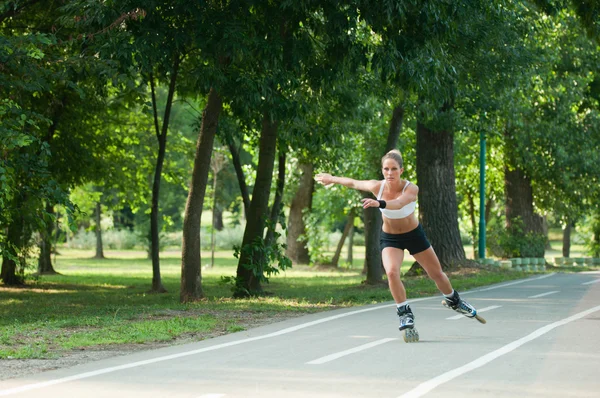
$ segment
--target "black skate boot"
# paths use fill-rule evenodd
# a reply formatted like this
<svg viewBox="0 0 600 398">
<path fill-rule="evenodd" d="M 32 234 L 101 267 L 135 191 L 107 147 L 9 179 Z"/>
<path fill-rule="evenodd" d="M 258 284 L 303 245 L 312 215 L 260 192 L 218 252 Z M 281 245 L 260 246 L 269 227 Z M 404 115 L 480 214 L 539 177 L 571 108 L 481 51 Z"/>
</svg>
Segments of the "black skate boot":
<svg viewBox="0 0 600 398">
<path fill-rule="evenodd" d="M 403 338 L 405 342 L 415 342 L 419 341 L 419 335 L 417 330 L 414 326 L 414 316 L 408 304 L 407 304 L 396 309 L 399 317 L 400 323 L 399 329 L 403 334 Z"/>
<path fill-rule="evenodd" d="M 476 309 L 466 301 L 462 300 L 458 292 L 454 291 L 453 295 L 450 297 L 445 297 L 444 301 L 441 301 L 443 305 L 460 313 L 469 318 L 473 318 L 477 319 L 480 323 L 486 323 L 485 319 L 478 315 Z"/>
</svg>

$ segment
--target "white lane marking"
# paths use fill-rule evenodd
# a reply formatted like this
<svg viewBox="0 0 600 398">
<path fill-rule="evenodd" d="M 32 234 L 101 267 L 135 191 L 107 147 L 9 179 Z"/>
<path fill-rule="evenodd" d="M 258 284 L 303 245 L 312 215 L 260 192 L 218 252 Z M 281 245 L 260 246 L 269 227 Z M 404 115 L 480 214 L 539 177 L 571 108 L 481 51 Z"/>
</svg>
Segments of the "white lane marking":
<svg viewBox="0 0 600 398">
<path fill-rule="evenodd" d="M 343 351 L 329 355 L 307 362 L 306 364 L 316 365 L 321 364 L 332 361 L 339 358 L 371 348 L 391 341 L 398 340 L 397 338 L 385 338 L 380 340 L 379 340 L 359 346 Z"/>
<path fill-rule="evenodd" d="M 528 335 L 504 346 L 475 360 L 420 384 L 415 388 L 400 396 L 399 398 L 418 398 L 423 396 L 437 387 L 458 377 L 470 371 L 477 369 L 498 358 L 513 351 L 523 345 L 549 332 L 558 327 L 580 319 L 595 312 L 600 311 L 600 306 L 596 306 L 564 319 L 545 326 L 536 330 Z"/>
<path fill-rule="evenodd" d="M 196 398 L 220 398 L 225 397 L 225 394 L 205 394 L 198 397 Z"/>
<path fill-rule="evenodd" d="M 259 340 L 266 339 L 283 335 L 316 325 L 353 315 L 385 308 L 388 308 L 394 304 L 386 304 L 382 305 L 344 313 L 320 319 L 291 327 L 275 332 L 260 336 L 243 339 L 190 351 L 121 365 L 73 375 L 67 377 L 40 382 L 4 390 L 0 390 L 0 396 L 5 396 L 31 390 L 38 389 L 55 385 L 123 370 L 179 358 L 247 343 Z M 477 292 L 486 291 L 502 288 L 508 286 L 545 278 L 556 274 L 553 273 L 534 278 L 529 278 L 519 281 L 502 284 L 482 289 L 471 291 L 461 292 L 461 295 Z M 438 295 L 431 297 L 421 298 L 409 300 L 412 302 L 422 301 L 434 299 L 438 299 Z"/>
<path fill-rule="evenodd" d="M 548 292 L 536 295 L 530 296 L 527 298 L 538 298 L 550 295 L 557 293 L 559 293 L 559 291 L 552 291 Z"/>
<path fill-rule="evenodd" d="M 555 273 L 551 273 L 549 274 L 548 274 L 533 278 L 530 278 L 513 282 L 511 282 L 486 288 L 472 290 L 470 291 L 462 292 L 459 294 L 463 295 L 472 293 L 481 292 L 498 289 L 499 288 L 510 286 L 533 281 L 547 278 L 556 275 Z"/>
<path fill-rule="evenodd" d="M 586 285 L 591 284 L 600 283 L 600 279 L 595 279 L 595 280 L 583 283 L 582 284 L 582 285 Z"/>
<path fill-rule="evenodd" d="M 478 315 L 479 313 L 491 310 L 502 307 L 500 306 L 491 306 L 483 308 L 477 310 Z M 464 318 L 468 318 L 464 315 L 460 314 L 451 317 L 445 318 L 448 320 L 455 320 Z"/>
</svg>

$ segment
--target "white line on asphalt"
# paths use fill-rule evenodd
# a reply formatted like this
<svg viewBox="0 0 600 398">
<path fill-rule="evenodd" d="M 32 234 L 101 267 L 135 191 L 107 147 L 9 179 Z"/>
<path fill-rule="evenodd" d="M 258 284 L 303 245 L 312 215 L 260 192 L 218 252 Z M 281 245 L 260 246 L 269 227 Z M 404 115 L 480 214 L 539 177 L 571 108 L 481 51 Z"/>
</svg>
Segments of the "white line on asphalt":
<svg viewBox="0 0 600 398">
<path fill-rule="evenodd" d="M 559 291 L 552 291 L 548 292 L 536 295 L 530 296 L 527 298 L 538 298 L 550 295 L 557 293 L 559 293 Z"/>
<path fill-rule="evenodd" d="M 491 310 L 502 307 L 500 306 L 490 306 L 488 307 L 482 308 L 477 310 L 477 313 L 479 313 Z M 466 316 L 461 314 L 446 318 L 448 320 L 455 320 L 459 319 L 466 318 Z"/>
<path fill-rule="evenodd" d="M 198 354 L 269 338 L 280 336 L 323 323 L 358 314 L 386 308 L 390 308 L 393 304 L 382 305 L 335 315 L 283 329 L 269 334 L 228 342 L 190 351 L 134 362 L 112 367 L 105 368 L 61 378 L 21 386 L 4 390 L 0 390 L 0 396 L 6 396 L 26 391 L 38 389 L 68 382 L 87 378 L 132 368 Z M 508 286 L 545 278 L 556 274 L 553 273 L 534 278 L 529 278 L 519 281 L 494 286 L 477 290 L 461 292 L 461 295 L 477 292 L 486 291 L 502 288 Z M 411 302 L 423 301 L 433 299 L 438 299 L 438 296 L 424 298 L 412 299 Z"/>
<path fill-rule="evenodd" d="M 556 275 L 555 273 L 551 273 L 549 274 L 543 275 L 539 277 L 531 278 L 526 279 L 494 286 L 486 288 L 472 290 L 472 291 L 462 292 L 459 294 L 463 295 L 473 293 L 481 292 L 498 289 L 499 288 L 510 286 L 532 281 L 537 280 L 543 279 Z"/>
<path fill-rule="evenodd" d="M 321 364 L 332 361 L 339 358 L 355 353 L 392 341 L 397 340 L 397 338 L 385 338 L 380 340 L 379 340 L 359 346 L 343 351 L 322 357 L 312 361 L 305 363 L 313 365 Z"/>
<path fill-rule="evenodd" d="M 581 284 L 584 285 L 592 284 L 596 283 L 600 283 L 600 279 L 595 279 L 595 280 L 583 283 Z"/>
<path fill-rule="evenodd" d="M 419 385 L 415 388 L 400 396 L 399 398 L 418 398 L 423 396 L 437 387 L 458 377 L 470 371 L 477 369 L 498 358 L 513 351 L 523 345 L 549 332 L 558 327 L 580 319 L 595 312 L 600 311 L 600 306 L 596 306 L 567 318 L 550 324 L 538 329 L 526 336 L 504 346 L 473 361 L 438 376 Z"/>
<path fill-rule="evenodd" d="M 199 398 L 220 398 L 225 397 L 225 394 L 205 394 L 198 397 Z"/>
</svg>

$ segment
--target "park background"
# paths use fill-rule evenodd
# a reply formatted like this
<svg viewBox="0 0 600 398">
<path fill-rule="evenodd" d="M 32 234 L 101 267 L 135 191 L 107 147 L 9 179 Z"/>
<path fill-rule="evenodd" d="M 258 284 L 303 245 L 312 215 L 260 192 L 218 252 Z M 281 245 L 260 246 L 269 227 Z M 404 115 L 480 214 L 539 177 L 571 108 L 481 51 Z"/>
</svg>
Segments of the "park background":
<svg viewBox="0 0 600 398">
<path fill-rule="evenodd" d="M 504 269 L 483 259 L 545 258 L 547 269 L 559 258 L 599 258 L 600 243 L 600 96 L 599 5 L 585 1 L 271 1 L 5 1 L 0 7 L 0 187 L 1 313 L 0 358 L 51 357 L 80 347 L 203 338 L 298 313 L 390 300 L 377 242 L 382 218 L 377 210 L 362 211 L 359 193 L 338 186 L 328 189 L 314 186 L 313 174 L 321 171 L 361 179 L 380 179 L 380 158 L 388 149 L 399 148 L 405 158 L 405 178 L 419 185 L 418 215 L 446 271 L 459 290 L 525 276 L 525 269 Z M 436 293 L 433 285 L 408 258 L 403 266 L 410 297 Z M 594 268 L 592 263 L 559 260 L 560 271 Z M 478 252 L 482 230 L 486 237 L 486 253 Z"/>
</svg>

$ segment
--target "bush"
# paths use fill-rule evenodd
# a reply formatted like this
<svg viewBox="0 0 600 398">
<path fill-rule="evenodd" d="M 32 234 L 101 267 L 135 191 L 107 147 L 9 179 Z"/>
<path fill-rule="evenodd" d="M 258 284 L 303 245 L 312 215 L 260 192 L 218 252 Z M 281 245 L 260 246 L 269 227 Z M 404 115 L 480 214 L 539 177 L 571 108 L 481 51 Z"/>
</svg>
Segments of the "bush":
<svg viewBox="0 0 600 398">
<path fill-rule="evenodd" d="M 102 232 L 103 247 L 113 250 L 124 250 L 141 249 L 145 247 L 145 242 L 139 235 L 134 232 L 127 230 L 108 230 Z M 84 229 L 80 229 L 69 242 L 69 247 L 72 248 L 84 250 L 93 250 L 96 246 L 96 236 L 94 231 L 87 231 Z"/>
<path fill-rule="evenodd" d="M 241 247 L 243 240 L 245 226 L 241 225 L 237 225 L 233 227 L 225 228 L 220 231 L 215 231 L 215 249 L 222 250 L 232 250 L 236 247 Z M 211 227 L 203 227 L 201 230 L 201 246 L 202 250 L 211 250 Z"/>
<path fill-rule="evenodd" d="M 516 218 L 509 229 L 504 228 L 502 220 L 489 225 L 489 230 L 487 244 L 488 250 L 492 256 L 503 258 L 524 257 L 522 258 L 533 257 L 544 257 L 547 238 L 544 234 L 538 234 L 531 232 L 524 232 L 523 227 L 523 222 Z"/>
<path fill-rule="evenodd" d="M 84 250 L 94 249 L 96 244 L 96 237 L 94 231 L 87 231 L 82 228 L 69 240 L 69 247 L 72 248 Z"/>
<path fill-rule="evenodd" d="M 103 232 L 103 245 L 107 248 L 113 250 L 131 250 L 142 246 L 144 242 L 140 242 L 139 236 L 135 233 L 131 231 L 127 230 L 109 230 Z"/>
</svg>

